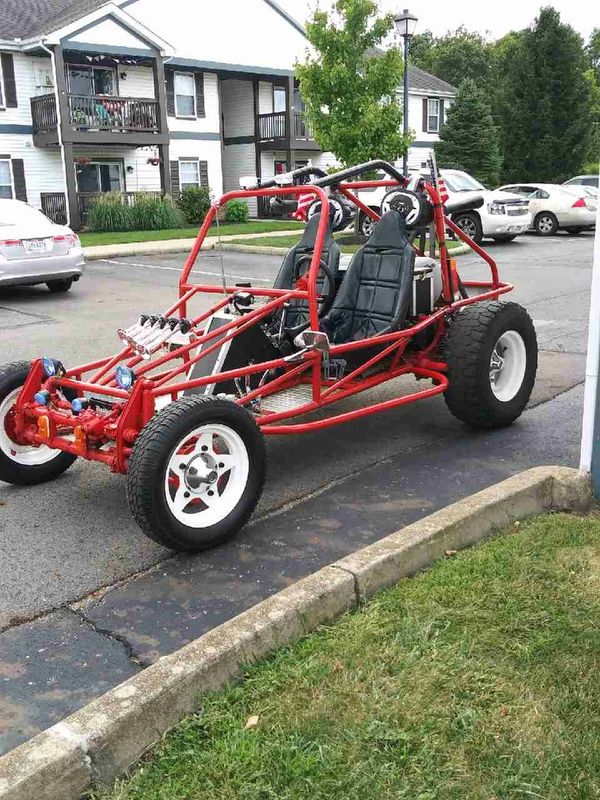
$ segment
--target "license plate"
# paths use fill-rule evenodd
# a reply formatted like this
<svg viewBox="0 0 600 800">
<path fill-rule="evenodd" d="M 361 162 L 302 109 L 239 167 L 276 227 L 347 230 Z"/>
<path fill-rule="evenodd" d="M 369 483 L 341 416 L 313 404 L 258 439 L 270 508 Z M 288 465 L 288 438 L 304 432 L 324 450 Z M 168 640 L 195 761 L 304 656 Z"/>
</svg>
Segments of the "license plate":
<svg viewBox="0 0 600 800">
<path fill-rule="evenodd" d="M 47 252 L 49 249 L 50 239 L 34 239 L 30 240 L 23 240 L 23 246 L 26 253 L 32 253 Z"/>
</svg>

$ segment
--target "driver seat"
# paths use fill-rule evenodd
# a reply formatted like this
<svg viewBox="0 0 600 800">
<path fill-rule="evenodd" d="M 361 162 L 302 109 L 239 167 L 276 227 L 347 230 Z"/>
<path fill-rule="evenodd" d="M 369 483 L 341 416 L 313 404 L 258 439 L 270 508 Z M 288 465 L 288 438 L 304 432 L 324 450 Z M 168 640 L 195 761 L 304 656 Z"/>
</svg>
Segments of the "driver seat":
<svg viewBox="0 0 600 800">
<path fill-rule="evenodd" d="M 310 261 L 306 256 L 312 256 L 315 247 L 318 227 L 320 219 L 320 213 L 316 213 L 308 222 L 300 240 L 286 255 L 274 283 L 274 289 L 293 289 L 299 278 L 309 271 Z M 338 244 L 333 238 L 330 224 L 328 225 L 322 251 L 322 259 L 329 268 L 336 286 L 340 259 L 340 248 Z M 309 317 L 307 300 L 299 298 L 291 298 L 285 321 L 286 328 L 293 329 L 308 322 Z M 317 291 L 322 292 L 324 286 L 328 281 L 323 271 L 320 271 L 317 277 Z"/>
<path fill-rule="evenodd" d="M 408 239 L 404 218 L 394 209 L 383 215 L 366 244 L 355 253 L 329 312 L 321 320 L 321 328 L 328 336 L 331 344 L 339 344 L 376 336 L 397 330 L 405 324 L 409 310 L 414 276 L 415 252 Z"/>
</svg>

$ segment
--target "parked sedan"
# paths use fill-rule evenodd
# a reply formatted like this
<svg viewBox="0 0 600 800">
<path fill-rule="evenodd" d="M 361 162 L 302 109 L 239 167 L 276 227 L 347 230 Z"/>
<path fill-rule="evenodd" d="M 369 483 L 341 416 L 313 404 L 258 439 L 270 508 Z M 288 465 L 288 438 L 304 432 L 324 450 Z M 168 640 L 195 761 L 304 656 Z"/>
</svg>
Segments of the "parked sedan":
<svg viewBox="0 0 600 800">
<path fill-rule="evenodd" d="M 571 234 L 576 234 L 595 225 L 597 200 L 592 187 L 582 186 L 571 186 L 536 183 L 513 184 L 500 187 L 499 191 L 516 194 L 529 199 L 533 230 L 541 236 L 554 235 L 560 229 L 564 229 Z"/>
<path fill-rule="evenodd" d="M 54 223 L 42 213 L 21 201 L 9 199 L 0 199 L 0 286 L 13 285 L 31 285 L 45 283 L 51 292 L 67 292 L 83 273 L 84 265 L 83 253 L 79 237 L 68 227 Z"/>
<path fill-rule="evenodd" d="M 600 178 L 598 174 L 590 174 L 588 175 L 582 175 L 576 176 L 564 182 L 562 185 L 569 186 L 591 186 L 597 189 L 599 188 Z"/>
</svg>

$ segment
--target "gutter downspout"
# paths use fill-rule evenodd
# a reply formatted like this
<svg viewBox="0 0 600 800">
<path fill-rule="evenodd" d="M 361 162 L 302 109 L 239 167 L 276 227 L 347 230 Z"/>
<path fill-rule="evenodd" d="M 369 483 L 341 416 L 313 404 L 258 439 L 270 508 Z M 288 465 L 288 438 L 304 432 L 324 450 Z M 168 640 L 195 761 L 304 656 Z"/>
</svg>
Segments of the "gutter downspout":
<svg viewBox="0 0 600 800">
<path fill-rule="evenodd" d="M 56 65 L 54 52 L 50 49 L 40 39 L 39 44 L 40 48 L 47 52 L 50 56 L 52 65 L 56 111 L 57 117 L 57 127 L 58 141 L 60 150 L 64 184 L 67 225 L 71 228 L 70 207 L 67 196 L 67 167 L 65 159 L 64 149 L 62 137 L 62 122 L 59 98 L 58 93 L 58 86 Z"/>
</svg>

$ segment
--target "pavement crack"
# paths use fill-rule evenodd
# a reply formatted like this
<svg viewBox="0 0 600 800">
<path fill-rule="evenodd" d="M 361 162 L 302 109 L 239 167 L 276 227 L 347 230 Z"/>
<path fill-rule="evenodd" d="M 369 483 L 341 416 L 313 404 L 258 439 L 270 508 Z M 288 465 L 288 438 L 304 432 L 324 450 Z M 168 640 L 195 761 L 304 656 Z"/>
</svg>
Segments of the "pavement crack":
<svg viewBox="0 0 600 800">
<path fill-rule="evenodd" d="M 108 629 L 100 627 L 80 610 L 72 607 L 66 607 L 65 609 L 77 617 L 84 624 L 100 636 L 107 638 L 120 644 L 123 648 L 129 660 L 137 666 L 143 669 L 151 665 L 151 662 L 146 661 L 137 654 L 132 645 L 127 638 Z"/>
</svg>

